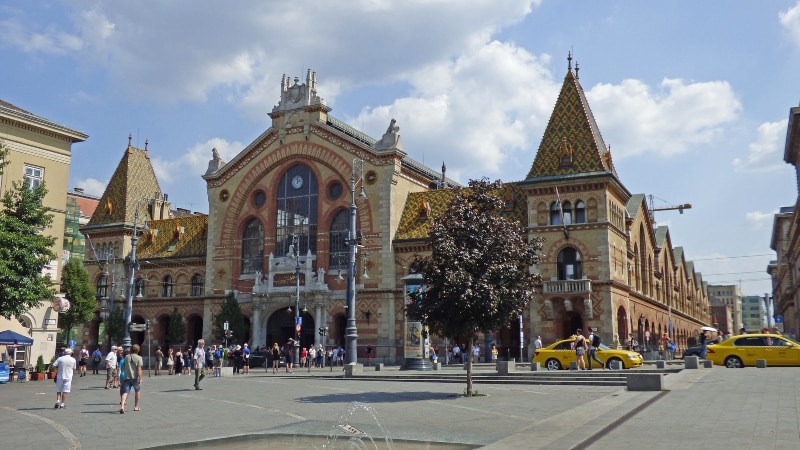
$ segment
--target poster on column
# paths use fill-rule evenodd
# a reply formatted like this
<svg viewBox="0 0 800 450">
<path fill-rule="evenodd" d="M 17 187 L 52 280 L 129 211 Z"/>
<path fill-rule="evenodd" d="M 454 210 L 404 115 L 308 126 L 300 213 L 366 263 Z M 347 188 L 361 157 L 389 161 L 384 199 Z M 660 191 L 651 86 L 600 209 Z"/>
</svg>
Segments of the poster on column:
<svg viewBox="0 0 800 450">
<path fill-rule="evenodd" d="M 422 322 L 407 322 L 405 333 L 404 346 L 404 358 L 422 358 L 423 356 L 421 342 Z"/>
</svg>

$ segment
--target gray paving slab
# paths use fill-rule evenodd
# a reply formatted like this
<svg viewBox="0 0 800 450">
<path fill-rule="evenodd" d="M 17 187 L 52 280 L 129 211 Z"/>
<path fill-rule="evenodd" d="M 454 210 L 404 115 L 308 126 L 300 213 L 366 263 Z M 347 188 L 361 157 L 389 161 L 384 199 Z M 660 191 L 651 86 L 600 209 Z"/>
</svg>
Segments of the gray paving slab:
<svg viewBox="0 0 800 450">
<path fill-rule="evenodd" d="M 292 375 L 255 370 L 249 375 L 205 379 L 202 392 L 192 389 L 193 377 L 161 376 L 144 379 L 141 412 L 134 412 L 131 398 L 125 415 L 119 415 L 119 392 L 103 389 L 104 376 L 76 378 L 65 410 L 53 410 L 55 397 L 53 381 L 0 384 L 0 433 L 12 448 L 150 448 L 162 446 L 187 447 L 194 441 L 204 441 L 208 446 L 234 448 L 267 448 L 270 441 L 283 448 L 346 448 L 343 441 L 331 442 L 327 435 L 343 436 L 342 424 L 350 425 L 379 439 L 386 434 L 397 442 L 396 448 L 425 448 L 423 444 L 416 446 L 399 445 L 403 440 L 468 444 L 492 449 L 523 448 L 623 448 L 644 445 L 651 449 L 669 449 L 700 445 L 710 448 L 797 448 L 800 441 L 798 402 L 800 395 L 800 368 L 737 369 L 715 368 L 684 371 L 667 375 L 663 392 L 630 392 L 617 386 L 507 384 L 497 381 L 476 383 L 475 388 L 483 397 L 463 398 L 464 384 L 425 379 L 431 372 L 398 371 L 396 367 L 385 367 L 379 372 L 365 370 L 365 376 L 396 375 L 400 379 L 381 381 L 332 377 L 329 369 L 298 370 Z M 461 368 L 446 368 L 436 372 L 463 375 Z M 492 374 L 491 366 L 477 366 L 476 374 Z M 256 436 L 259 440 L 244 444 L 245 436 Z M 531 372 L 525 366 L 512 375 Z M 285 435 L 298 437 L 286 444 Z M 384 441 L 375 439 L 379 449 Z"/>
</svg>

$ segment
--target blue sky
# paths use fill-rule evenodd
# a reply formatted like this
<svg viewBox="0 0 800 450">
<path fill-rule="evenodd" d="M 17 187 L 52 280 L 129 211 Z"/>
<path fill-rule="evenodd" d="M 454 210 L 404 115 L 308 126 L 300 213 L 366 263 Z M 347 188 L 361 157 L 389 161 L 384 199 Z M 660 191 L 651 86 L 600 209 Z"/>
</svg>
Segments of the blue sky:
<svg viewBox="0 0 800 450">
<path fill-rule="evenodd" d="M 655 208 L 691 202 L 692 210 L 656 212 L 657 223 L 670 226 L 673 245 L 682 247 L 709 284 L 741 283 L 744 294 L 760 295 L 771 290 L 765 265 L 775 256 L 769 248 L 773 216 L 781 206 L 793 205 L 798 193 L 793 167 L 782 161 L 789 108 L 800 101 L 800 1 L 705 1 L 639 2 L 635 1 L 427 0 L 423 1 L 347 0 L 277 2 L 255 1 L 219 2 L 191 0 L 118 2 L 9 0 L 0 4 L 0 56 L 4 63 L 0 98 L 38 115 L 89 134 L 88 141 L 75 145 L 69 188 L 81 187 L 99 196 L 120 159 L 130 133 L 136 146 L 143 147 L 146 138 L 164 192 L 175 207 L 207 212 L 203 175 L 213 146 L 228 160 L 270 126 L 267 114 L 278 102 L 281 75 L 305 77 L 306 69 L 317 71 L 318 93 L 333 108 L 332 115 L 377 138 L 395 117 L 408 155 L 437 169 L 445 160 L 449 176 L 463 182 L 484 176 L 509 182 L 523 179 L 529 170 L 567 67 L 568 50 L 580 66 L 580 78 L 606 143 L 610 144 L 620 178 L 630 191 L 654 196 Z"/>
</svg>

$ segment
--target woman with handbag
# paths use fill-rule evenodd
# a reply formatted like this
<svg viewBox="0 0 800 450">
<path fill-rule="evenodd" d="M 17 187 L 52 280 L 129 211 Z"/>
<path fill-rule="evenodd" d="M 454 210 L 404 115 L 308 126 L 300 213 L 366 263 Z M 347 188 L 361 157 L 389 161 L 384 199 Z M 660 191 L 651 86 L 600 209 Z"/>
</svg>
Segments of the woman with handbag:
<svg viewBox="0 0 800 450">
<path fill-rule="evenodd" d="M 174 364 L 175 362 L 173 353 L 173 349 L 170 348 L 168 351 L 167 363 L 168 371 L 168 375 L 173 375 L 173 370 Z"/>
</svg>

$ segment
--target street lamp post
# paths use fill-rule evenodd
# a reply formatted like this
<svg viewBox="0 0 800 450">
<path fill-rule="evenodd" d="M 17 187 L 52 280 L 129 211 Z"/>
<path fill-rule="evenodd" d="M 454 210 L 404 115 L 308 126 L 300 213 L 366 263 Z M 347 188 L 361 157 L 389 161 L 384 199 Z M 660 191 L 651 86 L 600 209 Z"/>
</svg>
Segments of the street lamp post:
<svg viewBox="0 0 800 450">
<path fill-rule="evenodd" d="M 765 309 L 766 307 L 767 324 L 768 332 L 771 333 L 772 331 L 772 326 L 770 318 L 771 318 L 770 303 L 771 298 L 768 293 L 765 293 L 764 297 Z"/>
<path fill-rule="evenodd" d="M 110 285 L 111 291 L 109 296 L 107 312 L 100 314 L 104 321 L 113 313 L 114 305 L 114 300 L 116 285 L 115 279 L 116 269 L 116 258 L 113 251 L 106 255 L 103 261 L 98 260 L 98 264 L 105 275 L 108 271 L 107 267 L 109 258 L 110 258 L 112 267 L 110 272 L 111 276 L 111 283 Z M 111 337 L 109 333 L 107 345 L 107 352 L 111 352 Z"/>
<path fill-rule="evenodd" d="M 132 247 L 130 255 L 125 258 L 125 264 L 128 272 L 127 303 L 124 317 L 125 325 L 122 345 L 127 351 L 131 346 L 130 328 L 133 304 L 135 271 L 140 267 L 136 258 L 136 254 L 137 244 L 139 239 L 138 234 L 138 221 L 140 200 L 137 200 L 135 213 L 133 231 L 131 239 Z M 146 221 L 141 230 L 145 233 L 148 229 Z"/>
<path fill-rule="evenodd" d="M 302 319 L 300 315 L 299 305 L 300 291 L 300 282 L 299 284 L 300 268 L 299 251 L 300 243 L 298 235 L 293 235 L 292 240 L 294 252 L 293 256 L 296 262 L 295 273 L 296 288 L 295 297 L 295 330 L 294 349 L 293 364 L 295 368 L 299 362 L 300 344 L 300 340 L 302 325 Z"/>
<path fill-rule="evenodd" d="M 357 215 L 356 194 L 356 186 L 361 182 L 361 187 L 358 198 L 366 198 L 363 182 L 364 176 L 364 160 L 357 158 L 353 160 L 352 166 L 350 190 L 351 194 L 350 216 L 350 220 L 347 243 L 349 247 L 349 255 L 348 270 L 346 303 L 347 311 L 347 325 L 345 330 L 346 338 L 346 348 L 345 353 L 348 364 L 357 364 L 357 330 L 355 314 L 355 280 L 357 243 L 356 220 Z M 360 173 L 357 179 L 356 175 L 357 169 Z"/>
</svg>

